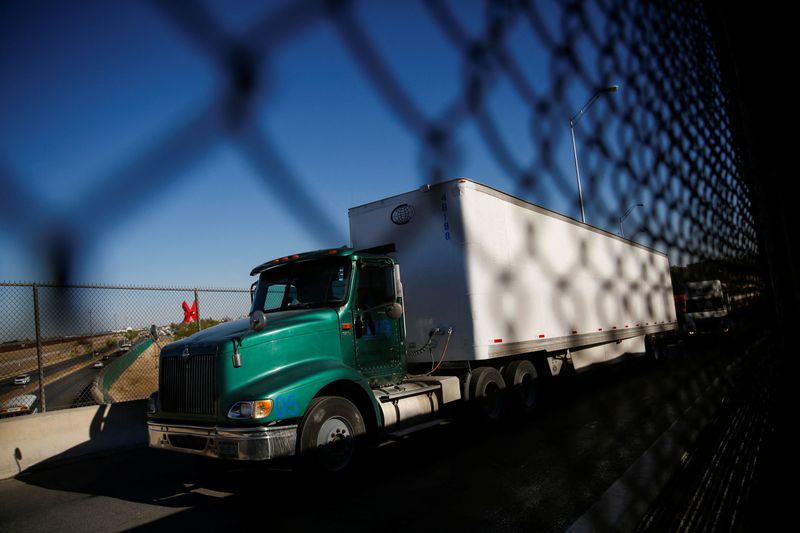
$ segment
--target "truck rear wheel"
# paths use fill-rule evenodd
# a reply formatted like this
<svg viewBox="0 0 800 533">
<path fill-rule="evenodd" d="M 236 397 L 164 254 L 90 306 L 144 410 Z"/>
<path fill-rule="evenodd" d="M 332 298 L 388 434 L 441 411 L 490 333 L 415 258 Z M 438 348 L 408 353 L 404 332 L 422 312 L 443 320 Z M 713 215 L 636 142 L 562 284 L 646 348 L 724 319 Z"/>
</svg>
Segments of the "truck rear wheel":
<svg viewBox="0 0 800 533">
<path fill-rule="evenodd" d="M 533 412 L 539 405 L 538 376 L 534 366 L 529 360 L 518 360 L 510 363 L 504 372 L 504 379 L 509 391 L 509 395 L 515 406 L 524 412 Z"/>
<path fill-rule="evenodd" d="M 306 466 L 328 472 L 341 472 L 350 466 L 356 453 L 358 441 L 366 432 L 363 417 L 354 404 L 345 398 L 334 396 L 323 396 L 312 400 L 299 426 L 298 451 L 301 460 Z"/>
<path fill-rule="evenodd" d="M 657 362 L 663 359 L 663 343 L 661 338 L 655 335 L 649 335 L 645 337 L 645 345 L 646 353 L 652 360 Z"/>
<path fill-rule="evenodd" d="M 492 367 L 479 367 L 472 372 L 469 385 L 469 399 L 479 416 L 486 422 L 495 422 L 500 419 L 504 411 L 506 402 L 506 385 L 500 372 L 496 369 Z"/>
</svg>

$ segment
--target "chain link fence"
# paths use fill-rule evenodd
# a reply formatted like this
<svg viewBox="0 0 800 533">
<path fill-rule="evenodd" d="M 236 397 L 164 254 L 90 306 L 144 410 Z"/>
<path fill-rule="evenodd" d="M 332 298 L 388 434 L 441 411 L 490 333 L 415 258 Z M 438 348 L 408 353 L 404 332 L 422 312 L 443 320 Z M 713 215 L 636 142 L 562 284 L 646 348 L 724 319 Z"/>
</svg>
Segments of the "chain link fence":
<svg viewBox="0 0 800 533">
<path fill-rule="evenodd" d="M 456 60 L 461 84 L 435 113 L 398 69 L 378 27 L 373 26 L 374 5 L 346 0 L 311 0 L 274 5 L 236 34 L 222 25 L 215 10 L 200 3 L 187 4 L 153 0 L 152 10 L 193 46 L 198 57 L 219 71 L 214 97 L 170 128 L 157 145 L 119 166 L 75 202 L 75 211 L 66 215 L 47 208 L 20 185 L 26 179 L 0 163 L 0 185 L 6 192 L 0 215 L 7 222 L 26 225 L 26 233 L 58 282 L 72 281 L 81 251 L 103 236 L 103 229 L 135 214 L 136 202 L 97 212 L 107 198 L 133 196 L 186 176 L 185 170 L 217 144 L 232 143 L 262 180 L 274 201 L 302 207 L 292 221 L 330 246 L 346 240 L 326 213 L 325 202 L 293 168 L 297 168 L 257 119 L 282 81 L 265 75 L 265 66 L 274 63 L 293 40 L 309 37 L 322 28 L 335 31 L 336 39 L 381 103 L 418 145 L 419 183 L 432 183 L 471 173 L 464 167 L 465 151 L 477 148 L 463 139 L 471 135 L 493 164 L 515 184 L 512 192 L 533 200 L 551 198 L 551 203 L 565 202 L 577 214 L 577 196 L 569 143 L 568 120 L 597 89 L 618 82 L 623 90 L 599 103 L 576 127 L 589 223 L 615 231 L 627 209 L 641 203 L 646 207 L 631 214 L 625 234 L 647 245 L 669 251 L 674 265 L 716 261 L 748 278 L 741 284 L 762 286 L 757 224 L 754 217 L 752 179 L 740 141 L 742 137 L 730 87 L 724 83 L 719 50 L 706 5 L 701 2 L 639 2 L 631 0 L 601 0 L 582 2 L 531 2 L 524 0 L 497 0 L 470 3 L 469 13 L 483 13 L 478 20 L 466 20 L 460 4 L 443 0 L 420 0 L 409 7 L 426 27 L 432 27 Z M 500 97 L 514 103 L 512 115 L 497 108 Z M 519 150 L 521 133 L 527 150 Z"/>
<path fill-rule="evenodd" d="M 290 213 L 293 222 L 331 247 L 346 240 L 326 214 L 324 195 L 313 188 L 258 118 L 266 111 L 281 80 L 264 74 L 293 42 L 328 30 L 382 106 L 417 144 L 418 183 L 433 183 L 465 174 L 480 179 L 465 168 L 466 152 L 477 149 L 513 184 L 511 193 L 547 205 L 566 205 L 571 216 L 580 213 L 572 160 L 580 163 L 588 222 L 669 254 L 673 269 L 673 287 L 679 292 L 688 280 L 722 279 L 738 309 L 769 309 L 763 297 L 776 290 L 767 280 L 754 186 L 733 86 L 726 82 L 722 41 L 713 29 L 718 22 L 707 2 L 641 2 L 630 0 L 543 2 L 495 0 L 465 4 L 443 0 L 422 0 L 408 4 L 419 24 L 438 36 L 460 78 L 449 98 L 434 111 L 397 63 L 377 23 L 373 3 L 342 0 L 312 0 L 274 4 L 251 18 L 243 31 L 234 31 L 222 24 L 214 8 L 201 3 L 188 4 L 154 0 L 148 5 L 157 18 L 190 44 L 199 60 L 216 68 L 211 98 L 168 129 L 157 144 L 125 161 L 76 196 L 72 212 L 50 209 L 22 185 L 26 179 L 0 160 L 0 220 L 20 233 L 50 270 L 56 286 L 74 280 L 79 257 L 119 221 L 135 216 L 140 202 L 122 202 L 107 210 L 107 198 L 135 198 L 168 182 L 185 181 L 189 169 L 212 148 L 224 143 L 235 146 L 276 203 L 303 207 Z M 31 285 L 4 285 L 6 306 L 13 310 L 3 324 L 11 353 L 22 350 L 27 355 L 5 365 L 4 377 L 35 370 L 33 339 L 44 341 L 68 335 L 83 336 L 62 357 L 108 354 L 119 337 L 100 334 L 125 326 L 126 304 L 113 311 L 102 303 L 101 294 L 128 289 L 39 286 L 38 306 L 44 317 L 37 334 Z M 575 151 L 570 149 L 569 120 L 593 94 L 601 97 L 575 127 Z M 498 286 L 513 294 L 519 282 L 513 272 L 497 270 Z M 161 292 L 131 291 L 136 305 L 160 309 L 143 301 Z M 566 270 L 602 277 L 607 274 L 577 263 Z M 552 281 L 570 295 L 568 274 Z M 601 90 L 616 83 L 622 90 L 609 96 Z"/>
<path fill-rule="evenodd" d="M 208 100 L 182 113 L 147 150 L 128 155 L 78 191 L 69 208 L 55 209 L 25 186 L 31 178 L 6 161 L 7 147 L 0 146 L 0 219 L 49 270 L 53 284 L 0 283 L 0 370 L 2 403 L 28 394 L 42 411 L 145 397 L 157 387 L 156 352 L 144 332 L 152 324 L 159 326 L 160 342 L 246 314 L 249 301 L 247 290 L 70 285 L 85 253 L 114 227 L 139 215 L 145 202 L 119 202 L 109 211 L 109 198 L 138 198 L 165 185 L 191 181 L 191 169 L 216 146 L 229 145 L 256 174 L 272 203 L 297 206 L 286 221 L 318 237 L 323 246 L 338 246 L 347 239 L 329 215 L 326 187 L 314 187 L 297 159 L 280 141 L 282 129 L 263 126 L 280 106 L 278 64 L 295 44 L 326 31 L 379 106 L 410 139 L 417 172 L 411 187 L 466 176 L 495 185 L 470 167 L 477 160 L 498 171 L 509 193 L 580 218 L 575 170 L 579 162 L 588 223 L 669 254 L 673 288 L 679 295 L 690 281 L 721 280 L 726 284 L 736 322 L 761 335 L 776 312 L 774 297 L 791 291 L 792 273 L 782 287 L 770 272 L 792 269 L 765 255 L 765 199 L 749 153 L 744 125 L 717 6 L 714 2 L 613 0 L 561 1 L 503 0 L 474 1 L 422 0 L 403 3 L 412 14 L 406 41 L 391 40 L 387 19 L 375 16 L 382 3 L 350 0 L 310 0 L 270 3 L 233 31 L 211 4 L 153 0 L 146 4 L 159 23 L 192 45 L 193 58 L 211 69 Z M 398 58 L 400 49 L 413 43 L 417 29 L 435 34 L 457 79 L 446 99 L 433 106 L 427 99 L 428 80 L 419 80 Z M 569 283 L 575 275 L 591 275 L 613 285 L 615 276 L 576 260 L 551 280 L 560 296 L 544 304 L 556 309 L 567 295 L 576 310 L 588 305 Z M 513 270 L 496 269 L 497 290 L 515 296 L 524 283 Z M 600 99 L 574 127 L 575 145 L 570 144 L 570 120 L 595 94 Z M 200 321 L 183 325 L 183 303 L 196 303 Z M 602 89 L 618 84 L 621 90 L 609 95 Z M 214 185 L 226 188 L 225 176 Z"/>
<path fill-rule="evenodd" d="M 247 316 L 250 302 L 248 289 L 236 289 L 84 285 L 20 284 L 0 283 L 0 299 L 3 319 L 0 323 L 0 404 L 7 414 L 23 414 L 34 410 L 45 411 L 146 398 L 157 389 L 158 347 L 217 324 Z M 150 325 L 156 325 L 159 337 L 157 346 L 149 336 Z"/>
<path fill-rule="evenodd" d="M 397 64 L 374 19 L 374 4 L 343 0 L 312 0 L 272 5 L 237 33 L 224 26 L 211 6 L 155 0 L 148 4 L 157 17 L 193 46 L 200 60 L 216 67 L 215 90 L 206 104 L 188 113 L 151 148 L 124 162 L 76 199 L 73 213 L 50 210 L 21 185 L 25 180 L 0 161 L 0 220 L 22 231 L 51 271 L 56 286 L 73 280 L 79 256 L 111 226 L 135 215 L 137 202 L 123 202 L 112 211 L 105 208 L 107 198 L 132 197 L 190 175 L 185 171 L 217 144 L 231 143 L 258 174 L 274 202 L 303 207 L 291 213 L 292 221 L 330 246 L 347 240 L 327 216 L 323 194 L 315 191 L 258 119 L 282 80 L 263 75 L 294 41 L 328 29 L 378 100 L 417 144 L 418 183 L 434 183 L 472 172 L 465 165 L 465 152 L 478 147 L 514 186 L 509 192 L 534 201 L 571 206 L 566 211 L 578 218 L 578 198 L 572 161 L 580 162 L 586 211 L 590 223 L 668 253 L 673 267 L 673 286 L 679 293 L 688 281 L 720 279 L 726 282 L 734 307 L 753 317 L 769 306 L 764 299 L 772 289 L 766 279 L 754 189 L 733 88 L 727 82 L 713 13 L 703 2 L 641 2 L 630 0 L 543 3 L 520 0 L 494 0 L 470 3 L 467 17 L 461 3 L 436 0 L 413 2 L 413 14 L 448 50 L 461 79 L 450 96 L 435 113 Z M 118 329 L 171 322 L 163 310 L 174 308 L 173 299 L 191 301 L 191 290 L 13 285 L 4 285 L 4 379 L 28 372 L 31 391 L 40 384 L 39 366 L 51 377 L 50 365 L 95 361 L 113 353 L 121 338 Z M 569 275 L 608 276 L 591 265 L 576 263 L 552 281 L 566 295 L 573 295 Z M 569 120 L 595 94 L 599 101 L 573 129 L 577 140 L 571 151 Z M 516 294 L 520 282 L 514 273 L 498 269 L 496 277 L 500 289 Z M 67 402 L 48 401 L 48 408 L 91 402 L 89 393 L 81 389 Z M 245 305 L 207 314 L 215 320 L 242 315 Z M 48 342 L 74 335 L 68 347 L 51 349 Z M 201 309 L 215 309 L 202 302 L 228 293 L 201 294 Z M 618 83 L 622 90 L 610 96 L 601 89 Z M 512 114 L 498 103 L 513 101 Z M 37 306 L 42 320 L 33 321 Z"/>
</svg>

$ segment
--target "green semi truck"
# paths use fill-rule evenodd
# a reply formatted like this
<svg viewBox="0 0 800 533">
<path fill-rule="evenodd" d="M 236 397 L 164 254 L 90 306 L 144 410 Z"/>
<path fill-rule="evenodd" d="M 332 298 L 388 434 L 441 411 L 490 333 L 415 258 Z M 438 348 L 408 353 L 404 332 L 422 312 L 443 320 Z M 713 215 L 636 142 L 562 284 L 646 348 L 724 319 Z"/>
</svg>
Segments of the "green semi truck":
<svg viewBox="0 0 800 533">
<path fill-rule="evenodd" d="M 351 245 L 281 257 L 255 267 L 250 317 L 215 326 L 162 348 L 159 360 L 159 390 L 148 401 L 150 447 L 219 458 L 256 461 L 295 455 L 323 470 L 340 471 L 350 464 L 363 436 L 427 427 L 439 420 L 448 405 L 469 404 L 476 416 L 489 420 L 537 408 L 540 380 L 612 359 L 628 352 L 644 352 L 677 327 L 667 256 L 463 177 L 349 209 Z"/>
</svg>

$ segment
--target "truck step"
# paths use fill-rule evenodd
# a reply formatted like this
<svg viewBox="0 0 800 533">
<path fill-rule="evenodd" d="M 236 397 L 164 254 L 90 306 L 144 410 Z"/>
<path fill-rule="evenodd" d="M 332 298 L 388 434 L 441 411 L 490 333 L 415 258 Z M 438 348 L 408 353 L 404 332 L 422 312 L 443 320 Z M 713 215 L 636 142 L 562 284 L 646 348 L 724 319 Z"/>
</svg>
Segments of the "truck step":
<svg viewBox="0 0 800 533">
<path fill-rule="evenodd" d="M 388 434 L 391 438 L 402 438 L 412 433 L 429 428 L 447 424 L 448 422 L 442 419 L 434 419 L 395 431 Z"/>
</svg>

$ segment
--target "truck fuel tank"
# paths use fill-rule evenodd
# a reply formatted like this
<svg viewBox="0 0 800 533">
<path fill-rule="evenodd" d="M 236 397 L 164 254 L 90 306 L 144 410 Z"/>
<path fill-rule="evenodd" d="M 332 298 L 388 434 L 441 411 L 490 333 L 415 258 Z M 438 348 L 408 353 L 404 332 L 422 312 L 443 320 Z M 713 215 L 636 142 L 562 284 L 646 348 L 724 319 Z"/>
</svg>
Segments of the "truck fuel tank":
<svg viewBox="0 0 800 533">
<path fill-rule="evenodd" d="M 375 389 L 373 393 L 381 408 L 384 427 L 390 427 L 407 422 L 417 422 L 438 412 L 442 405 L 462 399 L 459 379 L 455 376 L 421 376 L 411 378 L 396 385 Z"/>
</svg>

